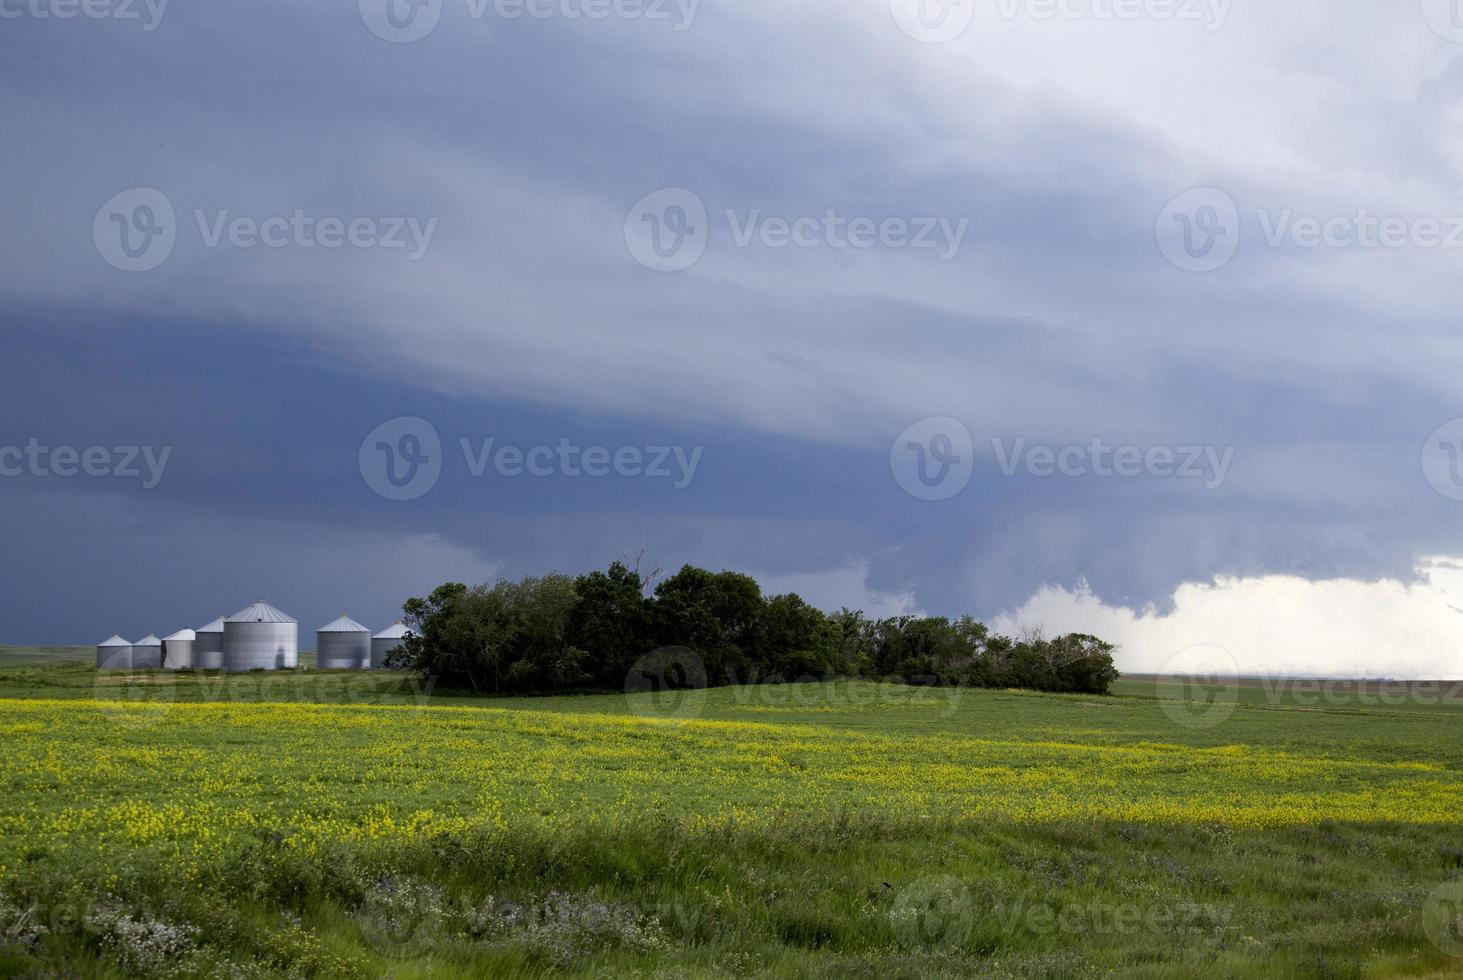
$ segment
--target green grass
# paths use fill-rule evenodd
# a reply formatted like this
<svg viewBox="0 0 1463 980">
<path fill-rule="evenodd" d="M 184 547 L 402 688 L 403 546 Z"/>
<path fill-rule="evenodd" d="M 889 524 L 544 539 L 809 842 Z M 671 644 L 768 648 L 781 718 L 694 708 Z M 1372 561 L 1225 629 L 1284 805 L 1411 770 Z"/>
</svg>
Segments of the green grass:
<svg viewBox="0 0 1463 980">
<path fill-rule="evenodd" d="M 98 674 L 86 664 L 0 664 L 0 754 L 6 781 L 0 804 L 0 973 L 131 975 L 478 977 L 520 976 L 1055 977 L 1306 977 L 1463 976 L 1462 963 L 1428 937 L 1423 914 L 1448 907 L 1432 897 L 1463 869 L 1463 705 L 1419 691 L 1383 700 L 1365 689 L 1236 688 L 1232 710 L 1204 715 L 1173 685 L 1124 680 L 1111 698 L 838 683 L 708 691 L 701 703 L 616 695 L 479 700 L 441 694 L 398 674 Z M 145 955 L 165 924 L 200 931 L 156 963 Z M 26 943 L 31 919 L 54 928 Z M 401 829 L 425 809 L 418 831 Z"/>
</svg>

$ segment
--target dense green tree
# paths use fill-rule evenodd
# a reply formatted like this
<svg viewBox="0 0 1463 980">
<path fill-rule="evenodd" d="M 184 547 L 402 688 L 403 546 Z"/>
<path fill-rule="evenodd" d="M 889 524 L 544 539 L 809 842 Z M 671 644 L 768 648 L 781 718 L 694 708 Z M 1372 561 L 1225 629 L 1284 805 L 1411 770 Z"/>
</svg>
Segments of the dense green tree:
<svg viewBox="0 0 1463 980">
<path fill-rule="evenodd" d="M 648 599 L 640 575 L 617 561 L 605 572 L 595 571 L 576 579 L 555 575 L 469 587 L 447 582 L 425 598 L 409 598 L 404 607 L 412 634 L 391 663 L 435 676 L 445 685 L 492 693 L 532 693 L 582 688 L 619 689 L 647 653 L 671 647 L 688 651 L 711 684 L 790 681 L 808 677 L 857 676 L 929 683 L 1105 694 L 1116 676 L 1111 645 L 1083 633 L 1048 639 L 1035 632 L 1016 639 L 993 635 L 974 618 L 900 616 L 876 621 L 848 608 L 827 616 L 794 594 L 765 597 L 752 577 L 728 571 L 716 573 L 689 565 L 660 583 Z"/>
</svg>

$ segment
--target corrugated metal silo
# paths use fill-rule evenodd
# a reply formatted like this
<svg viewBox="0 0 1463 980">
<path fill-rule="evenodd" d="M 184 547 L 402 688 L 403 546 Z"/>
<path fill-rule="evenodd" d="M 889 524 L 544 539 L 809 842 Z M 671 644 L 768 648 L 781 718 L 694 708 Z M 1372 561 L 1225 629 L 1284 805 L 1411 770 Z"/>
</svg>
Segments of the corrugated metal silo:
<svg viewBox="0 0 1463 980">
<path fill-rule="evenodd" d="M 352 620 L 347 615 L 343 615 L 317 631 L 316 666 L 321 669 L 362 669 L 369 666 L 371 650 L 371 635 L 368 628 Z"/>
<path fill-rule="evenodd" d="M 410 632 L 402 622 L 397 623 L 375 634 L 371 640 L 370 668 L 383 668 L 386 657 L 392 652 L 401 646 L 404 639 Z"/>
<path fill-rule="evenodd" d="M 193 629 L 182 629 L 163 639 L 163 666 L 167 669 L 190 669 L 193 665 L 193 653 L 196 635 Z"/>
<path fill-rule="evenodd" d="M 132 649 L 132 668 L 137 669 L 160 669 L 162 665 L 162 651 L 161 640 L 152 633 L 133 644 Z"/>
<path fill-rule="evenodd" d="M 234 672 L 254 670 L 294 669 L 298 662 L 298 622 L 261 599 L 224 620 L 223 649 L 224 670 Z"/>
<path fill-rule="evenodd" d="M 107 640 L 97 645 L 96 668 L 102 670 L 130 669 L 132 665 L 132 644 L 119 636 L 115 634 Z"/>
<path fill-rule="evenodd" d="M 223 648 L 224 618 L 221 616 L 208 624 L 199 628 L 195 631 L 195 639 L 193 647 L 193 665 L 195 669 L 217 670 L 223 668 L 224 664 Z"/>
</svg>

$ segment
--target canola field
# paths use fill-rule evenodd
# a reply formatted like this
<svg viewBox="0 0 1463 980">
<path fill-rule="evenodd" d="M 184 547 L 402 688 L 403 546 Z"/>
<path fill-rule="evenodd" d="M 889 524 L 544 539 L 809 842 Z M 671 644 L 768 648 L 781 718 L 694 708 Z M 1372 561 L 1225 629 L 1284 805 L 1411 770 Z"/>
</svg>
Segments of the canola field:
<svg viewBox="0 0 1463 980">
<path fill-rule="evenodd" d="M 465 703 L 376 678 L 117 678 L 101 682 L 75 666 L 35 668 L 1 679 L 0 963 L 18 973 L 88 963 L 80 975 L 319 976 L 757 975 L 1146 976 L 1463 976 L 1463 942 L 1454 948 L 1448 911 L 1463 858 L 1463 709 L 1443 699 L 1298 701 L 1280 692 L 1245 692 L 1220 720 L 1151 685 L 1128 685 L 1114 698 L 917 689 L 858 683 L 718 690 L 671 702 L 648 695 Z"/>
</svg>

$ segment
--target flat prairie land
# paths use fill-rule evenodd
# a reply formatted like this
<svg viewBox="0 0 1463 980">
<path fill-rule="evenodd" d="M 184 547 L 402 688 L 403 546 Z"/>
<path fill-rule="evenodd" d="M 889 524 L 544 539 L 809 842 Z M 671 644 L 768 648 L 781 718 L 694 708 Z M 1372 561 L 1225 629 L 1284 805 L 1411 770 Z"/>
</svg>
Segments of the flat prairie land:
<svg viewBox="0 0 1463 980">
<path fill-rule="evenodd" d="M 845 681 L 653 694 L 503 699 L 445 696 L 404 674 L 297 671 L 289 674 L 97 673 L 86 664 L 0 664 L 0 972 L 39 975 L 500 977 L 504 976 L 1069 977 L 1317 977 L 1462 976 L 1463 704 L 1422 691 L 1175 685 L 1128 678 L 1110 698 L 928 688 Z"/>
</svg>

